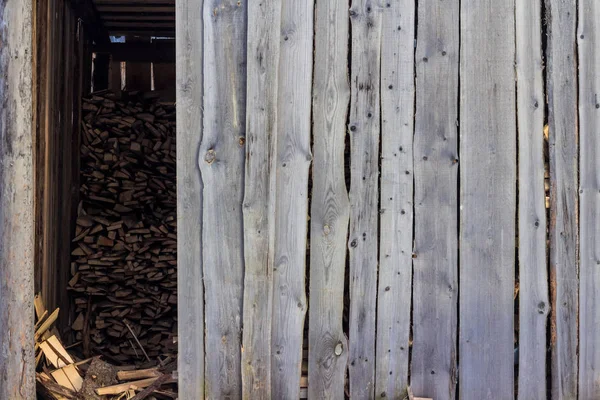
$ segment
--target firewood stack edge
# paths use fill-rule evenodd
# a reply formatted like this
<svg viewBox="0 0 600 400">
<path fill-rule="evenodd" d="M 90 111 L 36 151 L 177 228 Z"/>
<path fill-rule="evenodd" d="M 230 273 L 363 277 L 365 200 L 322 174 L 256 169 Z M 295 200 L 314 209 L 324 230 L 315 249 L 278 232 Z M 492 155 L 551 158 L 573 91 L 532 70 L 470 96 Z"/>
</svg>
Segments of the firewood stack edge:
<svg viewBox="0 0 600 400">
<path fill-rule="evenodd" d="M 176 192 L 175 107 L 174 103 L 162 103 L 150 93 L 124 93 L 120 95 L 103 91 L 85 99 L 82 106 L 84 115 L 81 126 L 80 166 L 81 170 L 80 197 L 73 248 L 69 286 L 75 305 L 74 324 L 75 340 L 82 342 L 84 355 L 100 354 L 115 364 L 157 363 L 168 358 L 176 358 L 176 309 L 177 303 L 176 244 Z"/>
</svg>

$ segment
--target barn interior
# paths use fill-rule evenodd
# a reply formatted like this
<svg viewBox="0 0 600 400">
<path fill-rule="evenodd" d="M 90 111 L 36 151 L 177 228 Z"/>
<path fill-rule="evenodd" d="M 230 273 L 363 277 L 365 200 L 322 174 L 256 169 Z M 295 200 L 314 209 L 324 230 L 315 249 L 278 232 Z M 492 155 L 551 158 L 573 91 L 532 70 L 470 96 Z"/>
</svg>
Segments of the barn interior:
<svg viewBox="0 0 600 400">
<path fill-rule="evenodd" d="M 175 153 L 175 0 L 37 0 L 34 9 L 33 71 L 34 75 L 35 253 L 35 289 L 47 310 L 61 309 L 55 327 L 65 346 L 79 358 L 101 355 L 114 365 L 165 365 L 176 360 L 176 230 Z"/>
</svg>

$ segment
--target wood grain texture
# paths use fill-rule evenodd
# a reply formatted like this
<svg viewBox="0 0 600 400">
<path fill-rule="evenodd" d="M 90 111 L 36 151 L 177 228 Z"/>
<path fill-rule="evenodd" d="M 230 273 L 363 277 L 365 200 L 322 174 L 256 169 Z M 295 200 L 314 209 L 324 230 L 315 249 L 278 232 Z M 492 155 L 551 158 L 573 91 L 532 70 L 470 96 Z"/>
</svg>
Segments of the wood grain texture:
<svg viewBox="0 0 600 400">
<path fill-rule="evenodd" d="M 348 50 L 347 43 L 349 31 L 347 2 L 343 0 L 330 1 L 320 1 L 316 3 L 315 18 L 315 53 L 313 89 L 313 195 L 311 205 L 310 246 L 310 276 L 309 339 L 308 398 L 344 399 L 344 379 L 348 356 L 348 344 L 342 327 L 344 287 L 344 276 L 349 216 L 349 203 L 344 174 L 344 147 L 346 131 L 346 120 L 350 94 L 347 75 Z"/>
<path fill-rule="evenodd" d="M 311 150 L 311 99 L 313 59 L 313 2 L 282 1 L 279 69 L 277 143 L 277 166 L 274 265 L 273 280 L 273 307 L 271 381 L 272 399 L 296 399 L 300 397 L 300 383 L 302 359 L 304 320 L 307 308 L 305 285 L 308 208 L 308 182 L 309 166 L 312 159 Z"/>
<path fill-rule="evenodd" d="M 413 0 L 397 0 L 389 2 L 391 6 L 382 12 L 381 65 L 380 93 L 381 99 L 381 142 L 380 245 L 377 323 L 376 352 L 376 398 L 401 398 L 405 397 L 408 384 L 409 354 L 409 339 L 411 315 L 410 307 L 397 305 L 410 305 L 411 299 L 413 232 L 413 173 L 414 83 L 414 45 L 415 5 Z"/>
<path fill-rule="evenodd" d="M 203 399 L 205 392 L 204 372 L 205 368 L 204 325 L 204 297 L 202 243 L 203 185 L 199 168 L 199 149 L 203 134 L 203 33 L 204 26 L 202 18 L 203 0 L 183 0 L 177 2 L 176 12 L 177 24 L 177 102 L 177 183 L 178 273 L 178 390 L 180 398 Z"/>
<path fill-rule="evenodd" d="M 350 169 L 351 176 L 350 195 L 349 261 L 350 275 L 349 289 L 350 299 L 349 326 L 349 380 L 350 398 L 373 398 L 375 381 L 375 337 L 377 292 L 379 171 L 380 101 L 380 73 L 381 21 L 382 9 L 377 2 L 369 0 L 354 0 L 350 8 L 351 38 L 350 82 L 351 94 L 349 127 L 350 131 L 351 152 Z"/>
<path fill-rule="evenodd" d="M 246 98 L 246 37 L 247 5 L 233 0 L 223 2 L 212 0 L 204 2 L 204 133 L 198 157 L 204 185 L 204 210 L 211 210 L 203 215 L 203 262 L 205 266 L 206 358 L 206 397 L 211 398 L 240 398 L 242 394 L 241 377 L 242 313 L 244 268 L 242 204 L 244 185 Z"/>
<path fill-rule="evenodd" d="M 598 47 L 600 40 L 600 5 L 597 1 L 581 0 L 578 5 L 579 16 L 578 24 L 579 86 L 580 161 L 579 165 L 580 177 L 579 195 L 580 205 L 579 226 L 580 260 L 580 274 L 581 284 L 580 288 L 579 367 L 579 399 L 600 398 L 600 344 L 597 339 L 600 331 L 600 259 L 600 139 L 598 135 L 600 128 L 600 71 L 597 67 L 600 63 L 600 51 Z"/>
<path fill-rule="evenodd" d="M 244 281 L 242 376 L 242 398 L 247 399 L 271 399 L 271 336 L 273 304 L 273 287 L 275 231 L 276 195 L 278 128 L 277 108 L 281 11 L 281 0 L 266 0 L 259 2 L 248 2 L 247 106 L 246 123 L 247 140 L 245 185 L 243 211 L 245 272 Z"/>
<path fill-rule="evenodd" d="M 411 387 L 416 394 L 441 400 L 455 398 L 457 377 L 458 267 L 458 134 L 459 8 L 459 2 L 426 2 L 419 4 L 418 13 L 417 47 L 415 56 L 416 68 L 416 103 L 414 149 L 415 185 L 415 228 L 413 294 L 413 344 L 411 370 Z"/>
<path fill-rule="evenodd" d="M 551 397 L 557 399 L 573 399 L 577 397 L 578 368 L 577 341 L 578 329 L 578 292 L 579 288 L 577 252 L 578 236 L 577 222 L 578 210 L 578 126 L 577 103 L 577 68 L 576 29 L 577 7 L 575 0 L 546 0 L 548 31 L 547 70 L 547 86 L 549 138 L 550 184 L 550 219 L 549 223 L 551 318 Z"/>
<path fill-rule="evenodd" d="M 460 109 L 460 230 L 459 367 L 460 384 L 459 395 L 462 400 L 477 399 L 510 399 L 514 398 L 513 297 L 514 289 L 516 214 L 516 157 L 515 32 L 514 1 L 463 0 L 461 4 Z"/>
<path fill-rule="evenodd" d="M 32 12 L 34 8 L 31 1 L 4 1 L 0 2 L 0 201 L 0 327 L 0 341 L 2 349 L 0 353 L 0 398 L 11 399 L 34 399 L 35 395 L 33 340 L 34 250 L 33 162 L 32 147 L 32 33 L 33 25 Z"/>
<path fill-rule="evenodd" d="M 516 2 L 516 54 L 517 92 L 518 148 L 519 155 L 518 175 L 518 208 L 519 302 L 519 355 L 518 398 L 523 399 L 547 399 L 546 372 L 546 359 L 547 345 L 546 340 L 548 315 L 550 311 L 548 289 L 548 276 L 546 242 L 546 218 L 544 176 L 544 139 L 543 135 L 544 115 L 544 95 L 541 21 L 541 4 L 539 0 Z"/>
</svg>

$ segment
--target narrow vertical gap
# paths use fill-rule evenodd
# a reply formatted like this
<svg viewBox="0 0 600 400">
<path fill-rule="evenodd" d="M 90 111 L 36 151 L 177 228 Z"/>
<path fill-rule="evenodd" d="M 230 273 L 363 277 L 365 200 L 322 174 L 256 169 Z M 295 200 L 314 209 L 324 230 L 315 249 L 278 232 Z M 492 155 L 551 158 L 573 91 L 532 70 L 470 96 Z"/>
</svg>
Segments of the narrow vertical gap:
<svg viewBox="0 0 600 400">
<path fill-rule="evenodd" d="M 546 327 L 546 362 L 545 366 L 546 376 L 546 394 L 547 400 L 551 399 L 552 380 L 551 365 L 552 315 L 552 294 L 550 278 L 551 274 L 550 253 L 550 184 L 549 141 L 549 132 L 548 121 L 549 112 L 547 75 L 548 45 L 548 24 L 549 20 L 547 13 L 546 0 L 541 0 L 541 14 L 542 66 L 542 77 L 544 101 L 544 120 L 543 124 L 544 128 L 543 135 L 544 184 L 545 194 L 546 240 L 546 264 L 548 283 L 548 298 L 550 301 L 550 311 L 547 316 Z"/>
<path fill-rule="evenodd" d="M 376 220 L 377 226 L 377 247 L 376 281 L 375 286 L 376 290 L 375 303 L 374 356 L 374 375 L 373 390 L 375 391 L 377 376 L 377 341 L 378 333 L 377 329 L 378 325 L 379 299 L 379 282 L 381 251 L 381 220 L 382 210 L 381 206 L 382 190 L 382 162 L 383 156 L 382 149 L 383 133 L 382 90 L 382 84 L 383 80 L 382 73 L 382 66 L 383 62 L 382 58 L 383 42 L 382 36 L 384 20 L 383 14 L 380 20 L 379 53 L 379 80 L 377 88 L 379 91 L 379 127 L 378 170 L 377 205 L 377 216 Z"/>
<path fill-rule="evenodd" d="M 346 189 L 349 194 L 351 183 L 351 138 L 348 130 L 350 125 L 350 117 L 352 98 L 351 86 L 352 68 L 352 19 L 349 11 L 348 16 L 348 30 L 347 47 L 348 51 L 347 56 L 347 74 L 350 93 L 350 97 L 347 105 L 346 122 L 346 129 L 344 155 L 344 168 Z M 346 245 L 345 271 L 344 276 L 343 318 L 343 330 L 349 344 L 350 343 L 349 330 L 350 296 L 350 289 L 349 285 L 350 279 L 350 256 L 349 247 Z M 348 400 L 350 394 L 349 379 L 349 364 L 352 360 L 348 360 L 345 373 L 346 377 L 344 387 L 345 396 Z M 346 243 L 349 243 L 351 230 L 347 229 L 347 234 Z M 348 11 L 352 6 L 352 0 L 348 0 Z"/>
<path fill-rule="evenodd" d="M 576 111 L 576 132 L 575 137 L 577 149 L 577 163 L 576 168 L 577 178 L 577 183 L 576 190 L 578 194 L 576 200 L 575 206 L 576 222 L 576 231 L 574 234 L 576 238 L 575 254 L 576 260 L 576 273 L 577 285 L 576 306 L 577 336 L 575 354 L 579 355 L 579 349 L 580 327 L 579 322 L 580 306 L 579 295 L 581 286 L 580 279 L 580 198 L 579 194 L 581 191 L 580 178 L 580 161 L 581 157 L 580 136 L 580 124 L 579 105 L 580 91 L 579 60 L 578 34 L 579 26 L 579 0 L 575 0 L 575 35 L 574 46 L 575 52 L 574 59 L 576 75 L 575 78 L 575 87 L 576 97 L 575 101 Z M 577 377 L 579 378 L 579 356 L 576 364 Z M 579 381 L 575 386 L 576 396 L 579 396 Z"/>
<path fill-rule="evenodd" d="M 461 139 L 460 130 L 461 104 L 461 68 L 462 46 L 462 17 L 462 0 L 458 0 L 458 52 L 457 61 L 458 65 L 457 90 L 457 121 L 456 119 L 457 138 L 456 147 L 458 163 L 457 176 L 457 185 L 456 189 L 457 197 L 456 213 L 457 223 L 457 263 L 456 267 L 457 279 L 457 295 L 456 302 L 457 312 L 456 335 L 456 353 L 454 363 L 456 370 L 456 374 L 454 378 L 456 380 L 455 391 L 455 398 L 459 399 L 460 373 L 459 366 L 460 344 L 460 292 L 461 288 L 460 281 L 460 273 L 461 269 L 460 256 L 460 236 L 461 198 L 460 194 L 461 180 L 461 152 L 460 143 Z"/>
<path fill-rule="evenodd" d="M 313 169 L 314 127 L 314 109 L 312 106 L 312 100 L 313 96 L 315 63 L 314 51 L 316 43 L 315 33 L 316 19 L 316 4 L 313 4 L 313 17 L 312 44 L 313 54 L 311 66 L 312 67 L 311 78 L 311 88 L 310 127 L 310 139 L 309 148 L 311 156 L 311 161 L 309 165 L 307 188 L 307 200 L 308 222 L 307 220 L 305 271 L 305 286 L 304 290 L 306 298 L 307 309 L 305 311 L 303 331 L 302 332 L 303 338 L 301 352 L 302 351 L 300 376 L 308 376 L 309 338 L 309 316 L 308 307 L 310 307 L 309 297 L 310 289 L 310 265 L 311 243 L 311 223 L 310 218 L 312 207 L 313 181 Z M 301 398 L 303 397 L 301 387 Z"/>
<path fill-rule="evenodd" d="M 412 198 L 412 257 L 413 259 L 417 257 L 415 253 L 415 228 L 416 224 L 415 217 L 415 185 L 414 152 L 414 138 L 416 130 L 416 123 L 417 91 L 417 71 L 416 56 L 418 36 L 418 23 L 419 19 L 418 10 L 418 0 L 414 0 L 414 32 L 413 55 L 413 133 L 411 150 L 412 152 L 412 162 L 413 160 L 411 171 L 413 177 Z M 411 383 L 411 376 L 413 341 L 413 325 L 414 303 L 414 262 L 411 261 L 411 290 L 410 313 L 409 335 L 408 358 L 408 382 Z"/>
<path fill-rule="evenodd" d="M 515 162 L 516 167 L 515 182 L 516 203 L 515 214 L 515 246 L 514 250 L 515 254 L 514 271 L 514 289 L 513 304 L 514 312 L 513 320 L 514 342 L 514 370 L 513 374 L 514 396 L 516 400 L 518 397 L 518 386 L 519 366 L 518 357 L 519 353 L 520 311 L 520 269 L 519 246 L 520 237 L 519 222 L 520 215 L 519 210 L 519 135 L 518 92 L 519 90 L 518 85 L 517 62 L 520 62 L 517 58 L 517 41 L 518 39 L 516 26 L 517 22 L 516 7 L 515 2 L 513 15 L 514 21 L 514 52 L 515 96 L 515 121 L 516 133 L 515 140 L 516 158 Z"/>
</svg>

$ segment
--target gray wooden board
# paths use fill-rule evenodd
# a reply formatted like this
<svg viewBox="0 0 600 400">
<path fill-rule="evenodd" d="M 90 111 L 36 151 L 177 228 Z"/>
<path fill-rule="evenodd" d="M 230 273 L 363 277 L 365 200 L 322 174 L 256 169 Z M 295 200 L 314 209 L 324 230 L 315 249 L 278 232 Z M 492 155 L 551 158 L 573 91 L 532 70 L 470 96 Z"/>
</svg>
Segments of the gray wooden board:
<svg viewBox="0 0 600 400">
<path fill-rule="evenodd" d="M 2 346 L 0 353 L 0 398 L 11 399 L 35 399 L 33 335 L 34 257 L 34 229 L 32 131 L 32 12 L 34 8 L 31 1 L 0 1 L 0 195 L 0 342 Z"/>
<path fill-rule="evenodd" d="M 415 3 L 411 0 L 389 1 L 390 5 L 382 13 L 381 65 L 380 91 L 381 95 L 381 176 L 380 211 L 380 245 L 376 353 L 376 398 L 404 398 L 408 384 L 410 316 L 412 265 L 413 229 L 413 166 L 414 48 Z"/>
<path fill-rule="evenodd" d="M 351 175 L 350 198 L 349 265 L 350 269 L 349 278 L 350 309 L 349 316 L 349 382 L 350 398 L 373 398 L 375 381 L 375 332 L 376 316 L 378 245 L 378 207 L 380 112 L 380 72 L 381 24 L 382 14 L 385 9 L 370 0 L 354 0 L 350 9 L 351 41 L 350 81 L 351 93 L 349 126 L 351 147 L 350 171 Z"/>
<path fill-rule="evenodd" d="M 546 369 L 542 367 L 546 365 L 546 342 L 549 307 L 546 241 L 546 218 L 544 176 L 544 95 L 541 25 L 541 7 L 540 0 L 516 1 L 516 57 L 517 91 L 518 149 L 519 154 L 518 177 L 518 189 L 519 289 L 519 355 L 518 398 L 523 399 L 546 399 Z"/>
<path fill-rule="evenodd" d="M 578 135 L 577 96 L 576 29 L 577 9 L 576 0 L 546 0 L 548 29 L 547 72 L 547 86 L 549 138 L 550 178 L 550 199 L 551 205 L 549 226 L 550 270 L 550 283 L 552 318 L 551 346 L 551 397 L 558 399 L 571 399 L 577 397 L 578 368 L 577 344 L 578 326 L 578 272 L 577 251 L 578 231 L 577 227 L 578 205 Z"/>
<path fill-rule="evenodd" d="M 464 400 L 477 399 L 510 399 L 514 398 L 513 297 L 514 290 L 516 213 L 516 154 L 515 37 L 514 0 L 500 2 L 473 0 L 463 0 L 461 4 L 460 107 L 460 245 L 459 352 L 460 398 Z"/>
<path fill-rule="evenodd" d="M 298 399 L 300 395 L 300 384 L 303 343 L 304 322 L 307 306 L 305 287 L 305 275 L 308 210 L 308 177 L 311 158 L 311 97 L 313 58 L 313 2 L 284 1 L 282 4 L 278 95 L 277 156 L 277 177 L 274 262 L 273 281 L 273 307 L 271 381 L 272 397 L 276 399 Z"/>
<path fill-rule="evenodd" d="M 203 96 L 203 29 L 202 16 L 203 0 L 185 0 L 177 2 L 176 12 L 177 24 L 177 96 L 177 172 L 178 286 L 178 391 L 180 398 L 204 399 L 204 363 L 205 359 L 204 334 L 204 307 L 202 245 L 202 211 L 203 207 L 202 182 L 199 167 L 199 149 L 202 138 L 203 126 L 202 100 Z"/>
<path fill-rule="evenodd" d="M 315 38 L 313 94 L 313 154 L 313 195 L 311 203 L 310 248 L 310 275 L 309 340 L 308 397 L 316 399 L 344 399 L 344 379 L 348 356 L 348 347 L 342 324 L 344 285 L 344 276 L 349 215 L 349 202 L 344 177 L 344 141 L 346 133 L 346 120 L 349 101 L 349 87 L 347 79 L 348 55 L 347 39 L 349 33 L 347 0 L 317 1 L 315 13 Z"/>
<path fill-rule="evenodd" d="M 203 214 L 203 255 L 205 293 L 206 365 L 206 396 L 210 398 L 241 398 L 241 337 L 244 263 L 243 258 L 243 239 L 242 208 L 245 149 L 246 36 L 247 6 L 232 0 L 223 2 L 206 1 L 204 5 L 204 131 L 198 158 L 204 186 L 204 210 L 210 210 Z"/>
<path fill-rule="evenodd" d="M 456 395 L 457 365 L 458 273 L 458 129 L 459 3 L 454 1 L 447 2 L 426 2 L 419 5 L 416 55 L 416 103 L 414 149 L 415 187 L 414 212 L 415 228 L 413 294 L 413 345 L 411 363 L 411 386 L 415 395 L 434 398 L 438 400 L 454 399 Z"/>
<path fill-rule="evenodd" d="M 580 239 L 580 274 L 581 284 L 580 288 L 579 343 L 579 399 L 600 399 L 600 343 L 597 335 L 600 331 L 600 142 L 599 136 L 600 128 L 600 69 L 600 52 L 598 48 L 600 37 L 600 4 L 594 0 L 580 0 L 579 5 L 578 49 L 579 59 L 579 112 L 580 134 Z"/>
<path fill-rule="evenodd" d="M 271 399 L 271 342 L 275 223 L 276 173 L 277 129 L 278 70 L 281 14 L 281 0 L 265 0 L 248 3 L 247 74 L 247 112 L 246 116 L 247 148 L 245 186 L 243 210 L 245 271 L 244 284 L 242 375 L 243 399 Z"/>
</svg>

